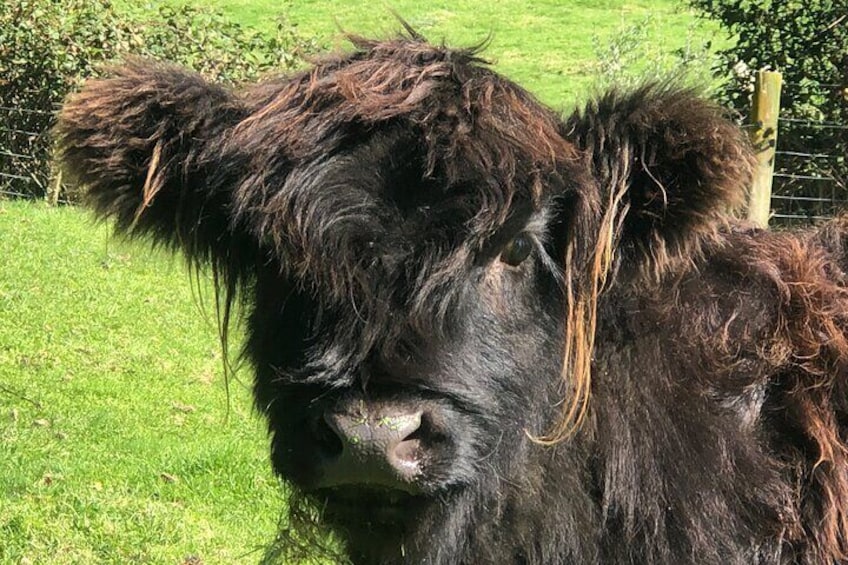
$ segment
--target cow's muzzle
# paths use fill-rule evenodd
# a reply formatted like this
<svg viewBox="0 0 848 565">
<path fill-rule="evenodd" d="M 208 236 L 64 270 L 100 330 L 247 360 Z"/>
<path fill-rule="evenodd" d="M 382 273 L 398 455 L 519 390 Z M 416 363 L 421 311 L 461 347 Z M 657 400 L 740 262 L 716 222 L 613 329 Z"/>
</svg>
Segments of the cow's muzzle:
<svg viewBox="0 0 848 565">
<path fill-rule="evenodd" d="M 411 494 L 420 494 L 420 488 L 417 482 L 427 462 L 430 452 L 440 440 L 440 435 L 435 429 L 431 410 L 391 400 L 374 401 L 359 398 L 340 402 L 314 417 L 311 425 L 317 449 L 319 451 L 316 487 L 321 488 L 355 485 L 396 489 Z"/>
</svg>

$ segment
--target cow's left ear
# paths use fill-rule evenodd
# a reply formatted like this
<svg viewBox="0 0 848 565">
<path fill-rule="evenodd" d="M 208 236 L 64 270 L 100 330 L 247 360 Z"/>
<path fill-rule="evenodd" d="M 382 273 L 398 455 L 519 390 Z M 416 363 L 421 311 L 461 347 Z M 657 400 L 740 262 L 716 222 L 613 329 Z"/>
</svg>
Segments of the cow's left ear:
<svg viewBox="0 0 848 565">
<path fill-rule="evenodd" d="M 621 209 L 614 221 L 619 231 L 618 248 L 637 250 L 635 260 L 648 268 L 660 266 L 643 264 L 684 253 L 690 245 L 715 229 L 727 216 L 744 203 L 755 162 L 753 150 L 741 129 L 726 118 L 724 110 L 690 90 L 661 85 L 646 85 L 629 93 L 609 92 L 589 104 L 583 111 L 575 113 L 564 122 L 564 135 L 585 153 L 600 191 L 600 206 L 603 211 L 612 202 Z"/>
</svg>

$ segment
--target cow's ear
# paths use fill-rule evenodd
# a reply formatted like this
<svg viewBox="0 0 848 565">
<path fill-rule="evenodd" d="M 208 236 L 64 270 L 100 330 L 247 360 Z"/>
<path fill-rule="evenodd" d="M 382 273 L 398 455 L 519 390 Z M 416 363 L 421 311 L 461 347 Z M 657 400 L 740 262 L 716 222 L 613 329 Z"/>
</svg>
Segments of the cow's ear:
<svg viewBox="0 0 848 565">
<path fill-rule="evenodd" d="M 172 65 L 135 60 L 113 69 L 104 78 L 88 81 L 81 91 L 69 97 L 60 114 L 55 132 L 59 158 L 67 178 L 83 187 L 87 201 L 101 217 L 114 217 L 118 230 L 129 235 L 150 235 L 158 242 L 183 250 L 192 260 L 216 259 L 216 254 L 226 253 L 231 229 L 230 213 L 233 184 L 216 156 L 224 134 L 244 114 L 237 99 L 228 89 L 209 83 L 199 75 Z"/>
<path fill-rule="evenodd" d="M 608 92 L 566 120 L 564 134 L 586 154 L 601 192 L 600 209 L 614 205 L 621 209 L 611 216 L 618 231 L 618 247 L 644 266 L 662 269 L 660 265 L 651 265 L 688 253 L 690 246 L 712 232 L 735 210 L 744 203 L 755 163 L 752 148 L 740 128 L 727 119 L 724 111 L 692 90 L 660 85 L 647 85 L 628 93 Z"/>
</svg>

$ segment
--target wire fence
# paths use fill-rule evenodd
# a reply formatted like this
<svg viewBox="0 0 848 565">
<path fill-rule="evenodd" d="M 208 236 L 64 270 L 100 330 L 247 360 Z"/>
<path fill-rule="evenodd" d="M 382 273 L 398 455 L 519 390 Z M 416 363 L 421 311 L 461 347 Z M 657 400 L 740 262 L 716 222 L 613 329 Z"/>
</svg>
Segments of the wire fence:
<svg viewBox="0 0 848 565">
<path fill-rule="evenodd" d="M 777 123 L 777 145 L 774 158 L 771 197 L 771 225 L 789 225 L 806 224 L 826 219 L 848 209 L 848 109 L 841 111 L 841 105 L 832 103 L 846 85 L 818 83 L 816 87 L 830 93 L 814 104 L 800 99 L 783 100 L 785 107 L 781 108 Z M 806 92 L 809 86 L 791 82 L 783 82 L 788 93 Z M 808 112 L 814 116 L 817 112 L 830 117 L 817 119 L 798 114 L 803 112 Z"/>
<path fill-rule="evenodd" d="M 48 199 L 54 203 L 68 203 L 68 198 L 63 196 L 51 173 L 51 149 L 49 131 L 55 119 L 52 111 L 0 105 L 0 198 L 31 199 Z"/>
<path fill-rule="evenodd" d="M 826 219 L 848 208 L 848 188 L 844 174 L 848 167 L 846 156 L 848 152 L 848 124 L 830 121 L 817 121 L 781 116 L 779 120 L 777 148 L 775 156 L 771 202 L 771 223 L 777 225 L 805 224 Z M 74 198 L 66 194 L 51 173 L 49 129 L 54 119 L 54 113 L 36 109 L 0 106 L 0 198 L 47 199 L 54 203 L 69 203 Z M 783 142 L 788 136 L 779 133 L 784 129 L 792 129 L 792 140 L 809 139 L 813 145 L 818 132 L 826 131 L 831 135 L 844 133 L 845 145 L 833 147 L 827 151 L 803 151 Z"/>
<path fill-rule="evenodd" d="M 846 145 L 836 144 L 827 152 L 809 152 L 781 148 L 781 129 L 791 128 L 793 132 L 792 139 L 815 139 L 822 130 L 848 139 L 848 125 L 830 121 L 816 121 L 780 116 L 778 120 L 778 139 L 775 157 L 771 203 L 773 223 L 780 225 L 804 224 L 827 219 L 848 208 L 848 189 L 844 175 L 846 168 Z"/>
</svg>

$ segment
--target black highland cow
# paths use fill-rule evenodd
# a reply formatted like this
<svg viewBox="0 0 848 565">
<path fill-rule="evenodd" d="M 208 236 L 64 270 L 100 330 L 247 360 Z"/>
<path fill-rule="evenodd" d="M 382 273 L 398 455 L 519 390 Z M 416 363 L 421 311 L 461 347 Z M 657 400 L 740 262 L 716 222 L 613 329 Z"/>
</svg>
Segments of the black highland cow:
<svg viewBox="0 0 848 565">
<path fill-rule="evenodd" d="M 753 158 L 743 135 L 712 106 L 688 90 L 659 85 L 602 97 L 564 120 L 479 61 L 474 52 L 434 47 L 414 37 L 382 42 L 355 39 L 356 52 L 319 62 L 309 71 L 233 92 L 173 66 L 132 61 L 73 96 L 62 111 L 57 137 L 66 169 L 84 186 L 99 216 L 115 218 L 119 232 L 151 238 L 214 270 L 227 310 L 238 299 L 247 307 L 245 356 L 255 370 L 255 403 L 269 422 L 273 467 L 297 490 L 292 502 L 289 560 L 295 560 L 297 545 L 333 530 L 352 563 L 486 564 L 632 563 L 661 564 L 839 563 L 848 561 L 848 315 L 846 221 L 835 221 L 817 231 L 773 234 L 731 219 L 750 179 Z"/>
</svg>

